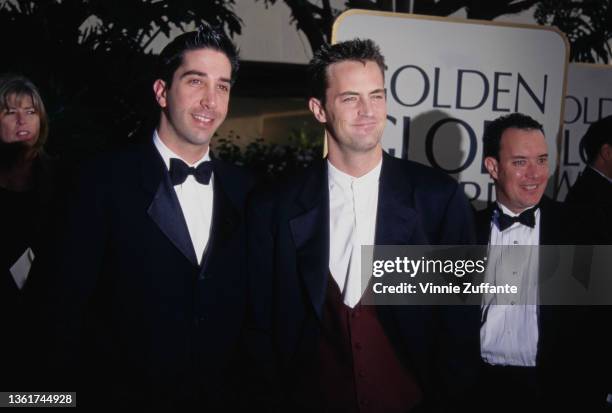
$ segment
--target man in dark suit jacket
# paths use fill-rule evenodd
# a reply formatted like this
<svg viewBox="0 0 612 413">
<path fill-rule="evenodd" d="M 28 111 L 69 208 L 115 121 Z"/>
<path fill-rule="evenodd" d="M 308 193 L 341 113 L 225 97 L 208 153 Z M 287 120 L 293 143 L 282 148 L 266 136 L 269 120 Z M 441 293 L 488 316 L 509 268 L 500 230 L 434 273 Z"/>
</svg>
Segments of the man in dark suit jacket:
<svg viewBox="0 0 612 413">
<path fill-rule="evenodd" d="M 539 305 L 538 289 L 528 289 L 532 283 L 538 285 L 551 269 L 551 250 L 539 251 L 534 248 L 537 253 L 529 255 L 526 249 L 521 250 L 527 258 L 517 266 L 513 263 L 497 263 L 506 271 L 516 269 L 514 273 L 521 289 L 535 293 L 534 297 L 523 296 L 525 302 L 514 302 L 510 305 L 483 305 L 480 333 L 482 365 L 477 400 L 481 402 L 481 411 L 519 411 L 530 409 L 541 411 L 570 406 L 585 411 L 596 411 L 604 406 L 605 394 L 601 388 L 600 374 L 604 361 L 599 346 L 601 345 L 593 328 L 595 314 L 586 307 Z M 505 245 L 532 245 L 591 244 L 597 237 L 582 230 L 571 210 L 545 196 L 544 192 L 549 176 L 547 144 L 540 124 L 528 116 L 517 113 L 495 119 L 486 127 L 483 140 L 485 167 L 494 181 L 497 201 L 476 214 L 477 242 L 490 245 L 489 267 L 495 267 L 493 251 Z"/>
<path fill-rule="evenodd" d="M 355 40 L 324 47 L 316 53 L 310 65 L 313 85 L 309 106 L 317 120 L 325 126 L 329 155 L 298 176 L 259 192 L 249 205 L 249 266 L 253 300 L 253 317 L 250 335 L 253 355 L 269 373 L 263 389 L 270 403 L 280 403 L 284 411 L 365 411 L 406 412 L 417 406 L 433 408 L 455 403 L 470 380 L 470 363 L 477 361 L 477 318 L 466 319 L 471 313 L 461 308 L 414 306 L 372 306 L 361 303 L 360 274 L 359 269 L 361 245 L 461 244 L 474 241 L 471 211 L 460 187 L 450 177 L 417 163 L 397 159 L 383 153 L 380 142 L 386 119 L 386 99 L 384 87 L 384 58 L 371 40 Z"/>
<path fill-rule="evenodd" d="M 246 303 L 244 202 L 252 181 L 242 170 L 216 159 L 209 151 L 209 141 L 227 114 L 230 90 L 237 72 L 237 50 L 223 31 L 202 25 L 198 31 L 183 34 L 168 44 L 161 54 L 158 78 L 154 84 L 155 97 L 161 109 L 160 119 L 151 141 L 144 145 L 102 156 L 84 169 L 78 189 L 71 202 L 71 211 L 54 260 L 53 270 L 43 288 L 47 304 L 43 315 L 50 327 L 50 389 L 77 390 L 77 406 L 117 405 L 173 411 L 193 408 L 230 409 L 238 402 L 239 344 Z"/>
<path fill-rule="evenodd" d="M 581 141 L 581 150 L 586 155 L 587 165 L 572 187 L 570 189 L 566 197 L 566 202 L 577 204 L 602 205 L 606 208 L 609 214 L 612 206 L 612 115 L 601 119 L 590 126 L 587 132 Z"/>
</svg>

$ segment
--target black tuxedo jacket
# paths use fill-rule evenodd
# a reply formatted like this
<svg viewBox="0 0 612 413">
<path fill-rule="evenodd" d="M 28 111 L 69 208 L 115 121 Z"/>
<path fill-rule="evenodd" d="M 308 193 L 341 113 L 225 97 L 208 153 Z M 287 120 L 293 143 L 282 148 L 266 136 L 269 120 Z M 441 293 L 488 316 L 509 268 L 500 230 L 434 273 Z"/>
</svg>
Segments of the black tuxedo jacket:
<svg viewBox="0 0 612 413">
<path fill-rule="evenodd" d="M 562 407 L 572 406 L 583 411 L 599 411 L 605 399 L 605 392 L 602 387 L 605 366 L 607 362 L 603 352 L 605 336 L 601 329 L 601 324 L 609 315 L 607 310 L 582 306 L 540 305 L 538 309 L 538 324 L 539 336 L 537 349 L 536 364 L 539 390 L 543 401 L 549 408 L 553 406 Z M 576 218 L 574 214 L 576 210 L 544 196 L 539 204 L 540 212 L 540 245 L 581 245 L 597 243 L 602 237 L 582 221 Z M 490 238 L 491 222 L 495 205 L 491 203 L 489 207 L 476 213 L 477 238 L 479 244 L 488 244 Z M 554 251 L 546 254 L 547 259 L 543 260 L 540 253 L 540 280 L 543 281 L 555 268 Z"/>
<path fill-rule="evenodd" d="M 249 205 L 249 266 L 253 300 L 253 317 L 250 333 L 252 352 L 260 367 L 269 369 L 271 379 L 262 391 L 273 388 L 279 392 L 271 398 L 282 398 L 292 406 L 299 406 L 300 400 L 291 400 L 291 393 L 301 394 L 293 388 L 294 378 L 316 353 L 322 312 L 329 274 L 329 200 L 327 162 L 322 160 L 298 177 L 256 193 Z M 472 213 L 460 187 L 448 176 L 417 163 L 397 159 L 384 154 L 381 172 L 375 238 L 376 245 L 461 244 L 474 242 Z M 459 395 L 471 379 L 472 369 L 478 360 L 477 319 L 462 308 L 411 306 L 379 306 L 378 311 L 380 320 L 396 348 L 399 356 L 417 376 L 428 402 L 443 403 Z"/>
<path fill-rule="evenodd" d="M 50 328 L 48 332 L 51 385 L 62 382 L 69 388 L 78 390 L 80 406 L 89 402 L 97 406 L 108 403 L 169 409 L 218 406 L 229 408 L 236 399 L 231 393 L 238 389 L 234 382 L 238 371 L 238 347 L 245 314 L 246 299 L 244 203 L 252 181 L 242 170 L 213 158 L 214 187 L 211 235 L 201 266 L 197 262 L 186 224 L 166 167 L 156 148 L 151 143 L 103 156 L 84 169 L 54 256 L 47 259 L 49 272 L 39 277 L 36 297 L 43 305 L 42 317 Z"/>
<path fill-rule="evenodd" d="M 581 204 L 603 204 L 610 208 L 612 205 L 612 183 L 609 182 L 602 176 L 590 167 L 587 166 L 570 189 L 566 197 L 566 202 Z M 608 208 L 608 214 L 610 211 Z"/>
</svg>

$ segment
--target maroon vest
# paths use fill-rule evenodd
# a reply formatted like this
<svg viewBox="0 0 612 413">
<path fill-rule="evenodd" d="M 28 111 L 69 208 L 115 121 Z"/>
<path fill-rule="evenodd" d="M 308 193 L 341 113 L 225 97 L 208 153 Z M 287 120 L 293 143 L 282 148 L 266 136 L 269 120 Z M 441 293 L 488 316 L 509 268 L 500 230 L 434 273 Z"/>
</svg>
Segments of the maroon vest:
<svg viewBox="0 0 612 413">
<path fill-rule="evenodd" d="M 421 390 L 414 377 L 398 359 L 394 348 L 377 317 L 376 307 L 359 304 L 352 309 L 344 304 L 338 286 L 330 274 L 322 316 L 322 322 L 316 357 L 303 369 L 298 386 L 299 400 L 293 400 L 300 403 L 299 410 L 314 411 L 357 412 L 407 412 L 419 403 L 422 397 Z"/>
</svg>

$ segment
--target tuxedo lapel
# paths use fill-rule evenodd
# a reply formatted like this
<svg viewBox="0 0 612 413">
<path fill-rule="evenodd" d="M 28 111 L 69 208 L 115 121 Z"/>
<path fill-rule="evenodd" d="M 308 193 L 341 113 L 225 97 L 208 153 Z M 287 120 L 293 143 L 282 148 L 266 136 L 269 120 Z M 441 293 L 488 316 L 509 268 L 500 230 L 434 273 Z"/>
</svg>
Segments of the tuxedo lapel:
<svg viewBox="0 0 612 413">
<path fill-rule="evenodd" d="M 384 154 L 379 183 L 379 189 L 375 236 L 375 245 L 395 245 L 418 244 L 425 242 L 425 236 L 417 231 L 417 214 L 410 199 L 412 190 L 409 183 L 403 179 L 401 172 L 395 168 L 395 160 Z"/>
<path fill-rule="evenodd" d="M 145 190 L 154 194 L 153 199 L 147 211 L 148 215 L 164 234 L 175 246 L 194 266 L 198 266 L 195 252 L 189 234 L 184 216 L 174 189 L 170 181 L 169 175 L 161 157 L 152 143 L 148 145 L 144 155 L 141 169 L 143 186 Z"/>
<path fill-rule="evenodd" d="M 325 298 L 329 269 L 329 197 L 327 185 L 327 167 L 324 160 L 307 178 L 297 201 L 301 213 L 294 218 L 290 220 L 290 229 L 296 246 L 296 250 L 298 271 L 302 279 L 316 313 L 320 319 Z"/>
<path fill-rule="evenodd" d="M 207 247 L 203 253 L 201 274 L 205 274 L 209 268 L 213 257 L 220 251 L 224 250 L 224 244 L 231 240 L 233 234 L 238 228 L 240 221 L 240 215 L 224 188 L 229 188 L 231 184 L 227 175 L 219 162 L 213 159 L 213 169 L 214 173 L 213 184 L 213 206 L 210 236 Z"/>
<path fill-rule="evenodd" d="M 490 240 L 491 228 L 491 222 L 495 205 L 495 204 L 491 202 L 485 210 L 479 211 L 475 214 L 475 220 L 476 230 L 477 242 L 484 245 L 488 244 Z"/>
</svg>

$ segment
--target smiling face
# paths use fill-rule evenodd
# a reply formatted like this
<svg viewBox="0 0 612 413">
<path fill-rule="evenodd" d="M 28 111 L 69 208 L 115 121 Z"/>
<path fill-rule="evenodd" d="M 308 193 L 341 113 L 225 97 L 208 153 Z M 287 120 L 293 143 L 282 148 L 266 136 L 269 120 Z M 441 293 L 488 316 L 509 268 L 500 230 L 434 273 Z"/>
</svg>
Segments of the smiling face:
<svg viewBox="0 0 612 413">
<path fill-rule="evenodd" d="M 34 106 L 32 97 L 28 95 L 17 95 L 13 94 L 8 97 L 7 102 L 7 106 L 0 111 L 0 140 L 4 143 L 21 143 L 29 147 L 33 147 L 36 143 L 39 137 L 40 131 L 40 116 Z"/>
<path fill-rule="evenodd" d="M 206 152 L 212 137 L 227 115 L 229 100 L 231 73 L 231 64 L 226 55 L 221 52 L 209 48 L 187 51 L 183 55 L 182 63 L 173 74 L 172 83 L 169 87 L 163 80 L 159 79 L 153 84 L 157 100 L 162 110 L 158 131 L 160 138 L 169 148 L 189 162 L 194 162 L 201 158 Z"/>
<path fill-rule="evenodd" d="M 539 203 L 545 190 L 549 173 L 547 146 L 545 138 L 541 131 L 536 129 L 524 129 L 510 128 L 505 130 L 501 136 L 499 155 L 499 160 L 492 157 L 485 158 L 485 166 L 491 176 L 495 181 L 496 195 L 498 201 L 512 211 L 518 213 Z"/>
<path fill-rule="evenodd" d="M 337 153 L 341 153 L 345 156 L 380 151 L 380 144 L 386 120 L 386 99 L 383 74 L 377 64 L 373 61 L 364 61 L 349 60 L 331 64 L 327 70 L 327 81 L 326 100 L 325 104 L 314 98 L 309 99 L 310 108 L 318 121 L 324 123 L 329 137 L 328 143 L 330 160 Z"/>
</svg>

